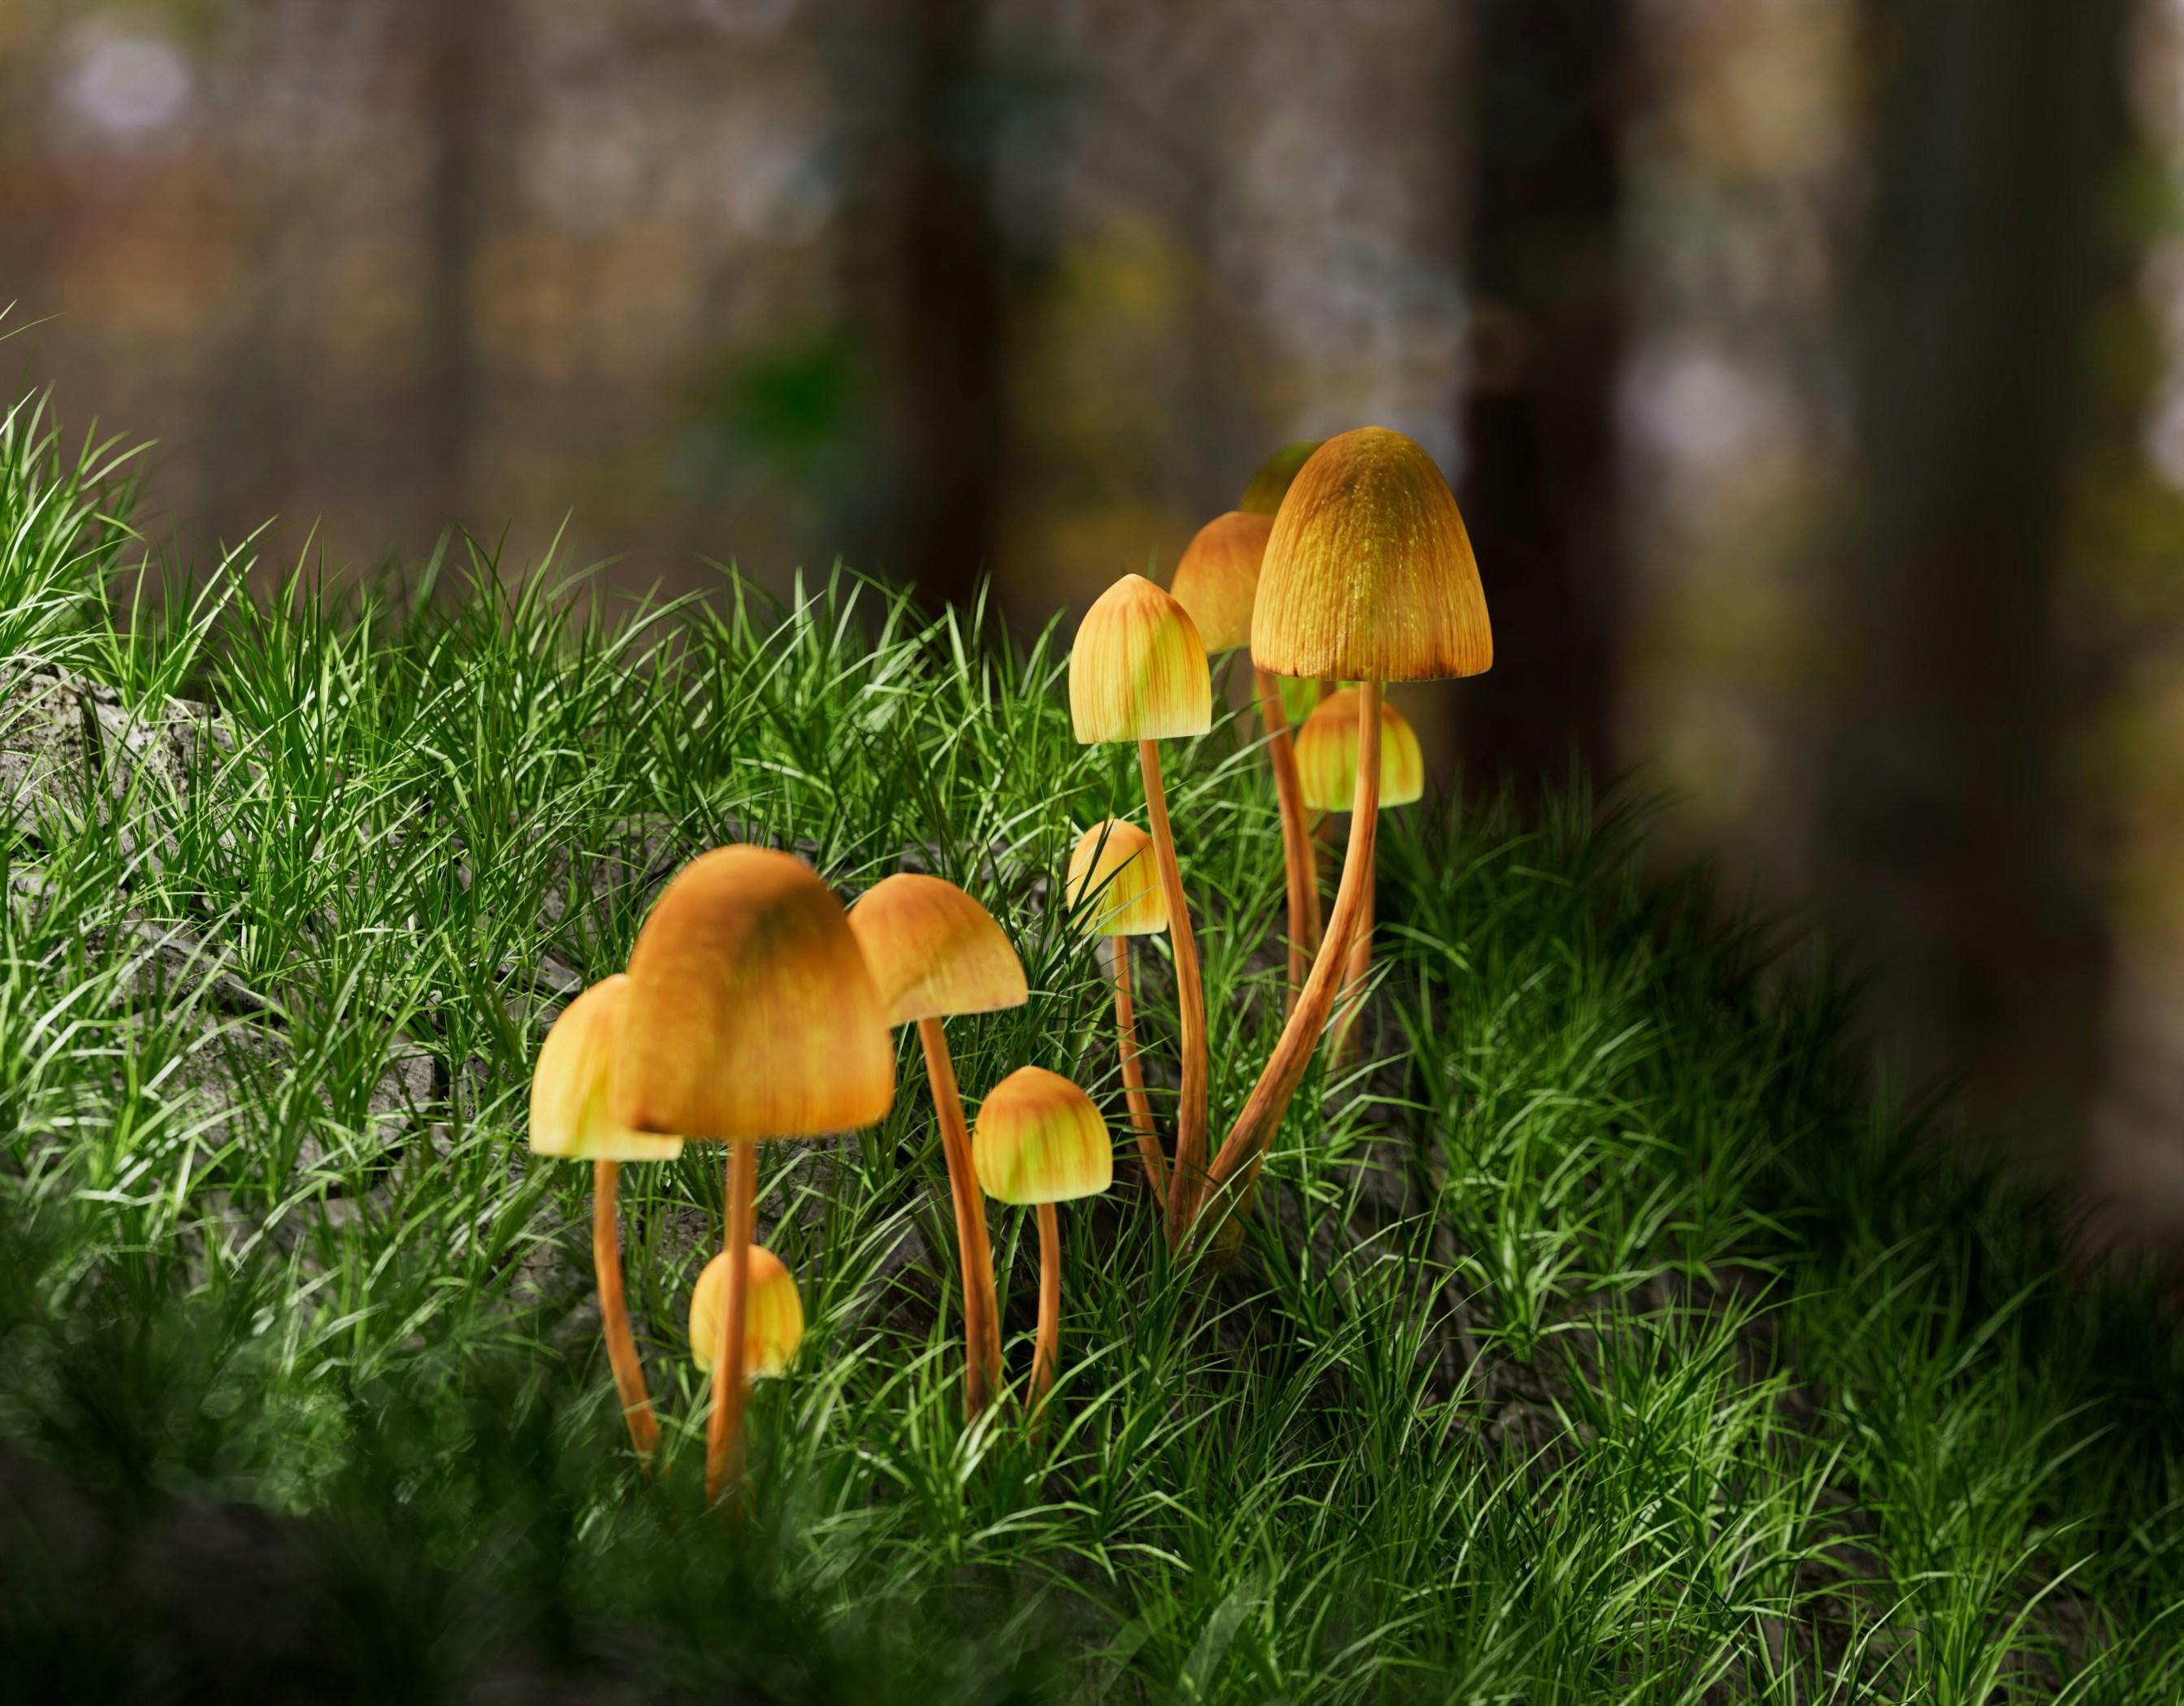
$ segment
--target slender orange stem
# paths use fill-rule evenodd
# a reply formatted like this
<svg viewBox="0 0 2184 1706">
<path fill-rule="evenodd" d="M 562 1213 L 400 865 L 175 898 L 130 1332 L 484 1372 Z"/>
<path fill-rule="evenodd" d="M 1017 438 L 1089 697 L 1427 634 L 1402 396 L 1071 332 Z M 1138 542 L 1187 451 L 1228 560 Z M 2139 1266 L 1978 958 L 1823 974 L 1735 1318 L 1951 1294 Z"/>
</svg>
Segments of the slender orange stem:
<svg viewBox="0 0 2184 1706">
<path fill-rule="evenodd" d="M 1030 1408 L 1034 1419 L 1039 1415 L 1054 1378 L 1058 1362 L 1061 1263 L 1057 1211 L 1052 1202 L 1038 1203 L 1035 1210 L 1040 1240 L 1040 1285 L 1037 1334 L 1031 1383 Z"/>
<path fill-rule="evenodd" d="M 1368 681 L 1361 684 L 1357 774 L 1351 833 L 1334 907 L 1301 998 L 1209 1171 L 1210 1188 L 1240 1179 L 1231 1213 L 1235 1224 L 1247 1216 L 1263 1157 L 1305 1073 L 1312 1051 L 1340 988 L 1351 942 L 1369 895 L 1379 801 L 1380 684 Z"/>
<path fill-rule="evenodd" d="M 641 1361 L 630 1325 L 625 1294 L 617 1216 L 619 1162 L 610 1159 L 595 1160 L 592 1246 L 604 1334 L 610 1367 L 631 1441 L 641 1463 L 648 1471 L 659 1442 L 659 1427 L 649 1397 Z"/>
<path fill-rule="evenodd" d="M 1254 679 L 1268 742 L 1268 750 L 1279 810 L 1286 878 L 1290 1006 L 1292 1011 L 1306 974 L 1307 960 L 1317 946 L 1320 927 L 1318 884 L 1312 836 L 1306 823 L 1301 783 L 1289 722 L 1282 704 L 1277 677 L 1267 671 L 1255 668 Z"/>
<path fill-rule="evenodd" d="M 1135 1039 L 1130 965 L 1130 937 L 1120 934 L 1110 938 L 1119 1052 L 1127 1104 L 1152 1197 L 1164 1217 L 1169 1187 L 1166 1159 L 1155 1124 Z"/>
<path fill-rule="evenodd" d="M 975 1176 L 968 1131 L 941 1019 L 929 1017 L 919 1020 L 918 1028 L 941 1134 L 954 1207 L 962 1285 L 967 1356 L 965 1405 L 966 1420 L 975 1420 L 985 1409 L 1000 1385 L 1001 1358 L 997 1297 L 983 1194 Z"/>
<path fill-rule="evenodd" d="M 1180 875 L 1168 813 L 1156 741 L 1140 740 L 1139 751 L 1156 866 L 1167 905 L 1176 970 L 1181 1037 L 1181 1082 L 1173 1170 L 1168 1196 L 1167 1233 L 1172 1245 L 1179 1244 L 1194 1212 L 1206 1160 L 1208 1081 L 1206 1020 L 1195 935 Z"/>
<path fill-rule="evenodd" d="M 726 1296 L 713 1365 L 713 1406 L 707 1432 L 706 1491 L 709 1503 L 719 1503 L 732 1488 L 740 1488 L 744 1470 L 742 1425 L 749 1383 L 744 1379 L 749 1257 L 755 1215 L 756 1149 L 755 1143 L 740 1140 L 731 1142 L 727 1175 L 727 1196 L 724 1250 L 727 1256 Z"/>
<path fill-rule="evenodd" d="M 1349 954 L 1345 977 L 1345 996 L 1333 1028 L 1331 1038 L 1332 1057 L 1339 1065 L 1354 1058 L 1359 1050 L 1357 1027 L 1362 1017 L 1373 956 L 1373 934 L 1375 916 L 1376 858 L 1373 868 L 1368 869 L 1362 914 Z"/>
</svg>

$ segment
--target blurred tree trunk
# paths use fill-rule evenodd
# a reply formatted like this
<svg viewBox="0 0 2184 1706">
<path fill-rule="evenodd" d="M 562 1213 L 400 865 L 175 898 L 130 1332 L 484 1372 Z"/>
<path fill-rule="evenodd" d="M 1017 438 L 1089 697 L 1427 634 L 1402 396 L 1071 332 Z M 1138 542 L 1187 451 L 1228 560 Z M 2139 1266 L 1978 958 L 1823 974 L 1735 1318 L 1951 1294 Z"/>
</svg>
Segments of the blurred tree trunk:
<svg viewBox="0 0 2184 1706">
<path fill-rule="evenodd" d="M 2102 211 L 2126 145 L 2121 72 L 2125 0 L 1869 0 L 1872 61 L 1888 78 L 1879 137 L 1877 186 L 1859 313 L 1864 500 L 1841 568 L 1835 660 L 1841 700 L 1827 759 L 1816 850 L 1818 897 L 1840 940 L 1884 960 L 1871 1017 L 1914 1082 L 1964 1070 L 1974 1113 L 2046 1148 L 2025 1157 L 2059 1168 L 2078 1130 L 2094 1073 L 2106 946 L 2097 898 L 2074 857 L 2074 818 L 2058 767 L 2059 676 L 2054 598 L 2086 412 L 2089 335 L 2105 267 Z"/>
<path fill-rule="evenodd" d="M 1601 0 L 1475 0 L 1474 20 L 1473 122 L 1469 260 L 1474 284 L 1474 360 L 1461 421 L 1466 455 L 1459 495 L 1485 580 L 1496 629 L 1496 663 L 1460 696 L 1467 773 L 1485 788 L 1506 777 L 1526 790 L 1568 776 L 1572 761 L 1602 773 L 1617 761 L 1611 729 L 1624 595 L 1618 543 L 1615 393 L 1623 315 L 1618 258 L 1620 93 L 1626 56 L 1625 6 Z"/>
<path fill-rule="evenodd" d="M 504 0 L 424 0 L 418 38 L 426 58 L 421 91 L 433 153 L 426 191 L 422 419 L 417 445 L 426 512 L 437 526 L 461 521 L 479 394 L 475 335 L 474 271 L 484 198 L 482 181 L 488 137 L 487 110 L 492 70 L 504 47 Z"/>
</svg>

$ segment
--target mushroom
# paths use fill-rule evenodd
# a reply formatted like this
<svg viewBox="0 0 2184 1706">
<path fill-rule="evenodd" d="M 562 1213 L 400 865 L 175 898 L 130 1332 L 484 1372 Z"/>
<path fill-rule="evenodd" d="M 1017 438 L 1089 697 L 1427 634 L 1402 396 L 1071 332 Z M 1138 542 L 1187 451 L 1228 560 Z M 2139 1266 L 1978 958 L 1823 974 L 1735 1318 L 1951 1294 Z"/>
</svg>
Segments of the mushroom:
<svg viewBox="0 0 2184 1706">
<path fill-rule="evenodd" d="M 766 1378 L 783 1374 L 797 1352 L 804 1330 L 804 1312 L 794 1277 L 779 1258 L 762 1245 L 753 1243 L 746 1252 L 744 1358 L 746 1380 Z M 701 1272 L 692 1296 L 688 1319 L 692 1358 L 700 1373 L 710 1373 L 715 1366 L 721 1342 L 729 1258 L 725 1252 L 713 1256 Z"/>
<path fill-rule="evenodd" d="M 1424 449 L 1402 433 L 1375 426 L 1330 438 L 1305 463 L 1281 506 L 1265 555 L 1253 622 L 1254 665 L 1285 675 L 1358 682 L 1357 764 L 1351 828 L 1335 900 L 1304 990 L 1209 1171 L 1209 1189 L 1238 1180 L 1232 1224 L 1239 1236 L 1264 1155 L 1303 1075 L 1318 1034 L 1329 1018 L 1369 889 L 1379 806 L 1382 683 L 1385 681 L 1469 676 L 1491 666 L 1491 628 L 1471 545 L 1453 494 Z"/>
<path fill-rule="evenodd" d="M 1082 926 L 1086 934 L 1109 937 L 1119 1052 L 1127 1104 L 1151 1194 L 1164 1217 L 1169 1190 L 1166 1158 L 1155 1127 L 1135 1038 L 1128 941 L 1133 935 L 1157 934 L 1167 928 L 1167 912 L 1148 835 L 1123 820 L 1107 820 L 1087 830 L 1072 850 L 1064 889 L 1069 910 L 1089 909 Z"/>
<path fill-rule="evenodd" d="M 976 1420 L 1000 1380 L 1000 1341 L 998 1308 L 983 1203 L 972 1168 L 969 1136 L 944 1028 L 944 1018 L 1019 1006 L 1028 1001 L 1027 982 L 1017 953 L 993 917 L 965 891 L 936 877 L 905 872 L 876 884 L 851 909 L 848 921 L 872 973 L 889 1026 L 916 1023 L 926 1062 L 952 1194 L 962 1282 L 967 1356 L 966 1417 Z"/>
<path fill-rule="evenodd" d="M 707 1437 L 707 1497 L 716 1499 L 740 1475 L 747 1296 L 745 1255 L 754 1235 L 757 1140 L 822 1135 L 872 1123 L 885 1115 L 894 1098 L 894 1046 L 878 991 L 838 902 L 807 863 L 787 853 L 742 845 L 714 850 L 684 866 L 653 906 L 633 947 L 610 1104 L 616 1120 L 638 1131 L 678 1131 L 687 1141 L 722 1140 L 730 1144 L 724 1248 L 728 1262 Z"/>
<path fill-rule="evenodd" d="M 604 1341 L 626 1424 L 640 1462 L 648 1465 L 658 1446 L 659 1430 L 629 1321 L 624 1291 L 617 1215 L 619 1170 L 624 1162 L 671 1161 L 682 1151 L 680 1137 L 638 1132 L 616 1122 L 607 1110 L 607 1084 L 621 1028 L 627 978 L 619 973 L 581 992 L 562 1012 L 542 1043 L 531 1083 L 527 1140 L 533 1154 L 593 1162 L 592 1246 Z"/>
<path fill-rule="evenodd" d="M 1190 614 L 1209 654 L 1248 645 L 1262 557 L 1273 524 L 1269 516 L 1235 510 L 1201 527 L 1184 553 L 1173 579 L 1171 593 Z M 1254 692 L 1268 739 L 1267 750 L 1279 805 L 1286 883 L 1290 1003 L 1294 1005 L 1319 931 L 1319 897 L 1312 839 L 1306 820 L 1289 720 L 1276 675 L 1254 666 Z"/>
<path fill-rule="evenodd" d="M 1144 577 L 1131 573 L 1116 583 L 1091 605 L 1078 631 L 1069 664 L 1070 698 L 1076 739 L 1083 744 L 1134 741 L 1137 744 L 1156 861 L 1168 913 L 1178 996 L 1182 1060 L 1174 1166 L 1167 1207 L 1170 1242 L 1179 1242 L 1206 1165 L 1208 1080 L 1206 1016 L 1196 945 L 1178 865 L 1162 774 L 1158 743 L 1162 739 L 1203 733 L 1212 727 L 1211 682 L 1203 644 L 1189 613 L 1171 595 Z"/>
<path fill-rule="evenodd" d="M 1027 1065 L 995 1085 L 980 1107 L 972 1147 L 978 1176 L 985 1190 L 1003 1202 L 1035 1207 L 1040 1240 L 1040 1291 L 1030 1408 L 1037 1413 L 1050 1390 L 1058 1362 L 1061 1263 L 1056 1203 L 1105 1192 L 1112 1182 L 1112 1150 L 1106 1127 L 1091 1098 L 1069 1079 L 1045 1068 Z"/>
<path fill-rule="evenodd" d="M 1319 705 L 1298 732 L 1296 747 L 1305 804 L 1315 812 L 1346 811 L 1355 794 L 1361 692 L 1353 687 L 1337 693 Z M 1415 803 L 1424 793 L 1424 763 L 1417 733 L 1401 712 L 1384 700 L 1381 706 L 1379 804 L 1383 809 Z M 1363 984 L 1370 971 L 1374 909 L 1374 867 L 1368 867 L 1364 881 L 1364 898 L 1343 982 L 1351 992 L 1336 1017 L 1332 1040 L 1336 1060 L 1344 1058 L 1363 1002 Z"/>
<path fill-rule="evenodd" d="M 1237 505 L 1241 511 L 1272 517 L 1278 514 L 1282 502 L 1303 466 L 1319 448 L 1322 441 L 1301 440 L 1284 444 L 1268 456 L 1252 476 Z"/>
</svg>

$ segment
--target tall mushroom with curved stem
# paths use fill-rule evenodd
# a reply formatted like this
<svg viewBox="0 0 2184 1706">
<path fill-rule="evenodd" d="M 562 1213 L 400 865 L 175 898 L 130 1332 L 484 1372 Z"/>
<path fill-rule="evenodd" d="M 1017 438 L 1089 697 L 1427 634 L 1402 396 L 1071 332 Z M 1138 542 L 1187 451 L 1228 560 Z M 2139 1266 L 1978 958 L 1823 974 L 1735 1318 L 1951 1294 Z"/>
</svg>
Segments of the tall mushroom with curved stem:
<svg viewBox="0 0 2184 1706">
<path fill-rule="evenodd" d="M 1248 645 L 1261 566 L 1273 522 L 1270 517 L 1235 510 L 1201 527 L 1187 547 L 1173 577 L 1171 593 L 1192 617 L 1209 655 Z M 1318 880 L 1288 716 L 1276 675 L 1254 667 L 1254 694 L 1267 736 L 1267 755 L 1276 787 L 1284 855 L 1286 892 L 1289 1001 L 1294 1006 L 1320 929 Z"/>
<path fill-rule="evenodd" d="M 1045 1068 L 1028 1065 L 997 1084 L 981 1105 L 972 1148 L 978 1177 L 986 1192 L 1007 1203 L 1035 1207 L 1040 1239 L 1041 1273 L 1037 1335 L 1029 1406 L 1035 1416 L 1043 1405 L 1058 1364 L 1061 1257 L 1056 1203 L 1105 1192 L 1112 1182 L 1112 1150 L 1106 1127 L 1092 1100 L 1071 1080 Z"/>
<path fill-rule="evenodd" d="M 1297 755 L 1305 803 L 1314 812 L 1330 813 L 1347 809 L 1355 794 L 1361 690 L 1349 688 L 1323 701 L 1297 733 Z M 1416 731 L 1398 710 L 1384 701 L 1381 706 L 1379 805 L 1382 810 L 1415 803 L 1424 794 L 1424 759 Z M 1364 1000 L 1364 984 L 1370 972 L 1374 912 L 1375 867 L 1368 867 L 1365 877 L 1364 900 L 1344 976 L 1347 995 L 1336 1016 L 1331 1040 L 1336 1061 L 1346 1059 Z"/>
<path fill-rule="evenodd" d="M 610 1104 L 615 1118 L 631 1128 L 729 1144 L 725 1238 L 726 1290 L 707 1436 L 706 1486 L 711 1501 L 741 1480 L 748 1260 L 755 1226 L 757 1140 L 822 1135 L 874 1123 L 893 1102 L 894 1050 L 877 990 L 838 901 L 805 861 L 785 852 L 740 845 L 713 850 L 684 866 L 656 900 L 632 949 Z"/>
<path fill-rule="evenodd" d="M 627 978 L 618 973 L 581 992 L 548 1031 L 534 1067 L 529 1098 L 528 1146 L 538 1155 L 593 1162 L 592 1246 L 604 1341 L 627 1429 L 641 1463 L 648 1468 L 659 1442 L 659 1430 L 629 1321 L 624 1290 L 617 1212 L 619 1172 L 623 1162 L 672 1160 L 682 1151 L 681 1137 L 638 1132 L 614 1121 L 607 1108 L 607 1084 L 621 1034 Z"/>
<path fill-rule="evenodd" d="M 1177 860 L 1158 750 L 1160 739 L 1207 733 L 1212 722 L 1211 679 L 1202 642 L 1189 614 L 1168 593 L 1134 573 L 1117 582 L 1095 602 L 1078 628 L 1069 662 L 1070 698 L 1076 739 L 1082 744 L 1136 743 L 1155 855 L 1167 908 L 1176 971 L 1182 1055 L 1175 1155 L 1168 1197 L 1167 1232 L 1172 1245 L 1180 1243 L 1204 1174 L 1207 1139 L 1208 1063 L 1205 1007 L 1195 940 Z"/>
<path fill-rule="evenodd" d="M 1125 820 L 1107 820 L 1087 830 L 1072 850 L 1064 889 L 1070 912 L 1086 913 L 1082 927 L 1087 934 L 1108 938 L 1120 1059 L 1127 1104 L 1153 1200 L 1164 1219 L 1169 1189 L 1167 1162 L 1152 1116 L 1136 1041 L 1130 963 L 1130 937 L 1158 933 L 1167 928 L 1167 909 L 1148 835 Z"/>
<path fill-rule="evenodd" d="M 848 920 L 875 980 L 889 1025 L 916 1023 L 924 1056 L 951 1190 L 962 1282 L 966 1343 L 966 1419 L 975 1421 L 1000 1385 L 1001 1354 L 998 1306 L 983 1203 L 972 1169 L 970 1140 L 943 1024 L 944 1018 L 1020 1006 L 1028 999 L 1022 964 L 1006 935 L 987 910 L 960 888 L 928 874 L 903 873 L 883 879 L 852 906 Z"/>
<path fill-rule="evenodd" d="M 1234 1184 L 1227 1225 L 1238 1238 L 1264 1156 L 1295 1091 L 1338 992 L 1368 893 L 1377 830 L 1380 776 L 1381 683 L 1473 675 L 1490 667 L 1493 639 L 1471 545 L 1453 494 L 1429 456 L 1414 440 L 1385 427 L 1362 427 L 1328 440 L 1304 465 L 1281 506 L 1265 556 L 1253 623 L 1253 662 L 1278 674 L 1359 682 L 1357 771 L 1351 834 L 1334 906 L 1303 992 L 1209 1171 L 1210 1189 Z"/>
</svg>

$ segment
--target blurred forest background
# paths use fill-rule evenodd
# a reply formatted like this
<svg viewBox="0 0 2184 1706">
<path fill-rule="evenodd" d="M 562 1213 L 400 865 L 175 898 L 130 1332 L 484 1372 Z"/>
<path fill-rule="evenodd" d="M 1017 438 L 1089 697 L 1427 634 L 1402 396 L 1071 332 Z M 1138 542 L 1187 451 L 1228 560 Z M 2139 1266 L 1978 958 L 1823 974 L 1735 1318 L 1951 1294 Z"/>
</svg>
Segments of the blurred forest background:
<svg viewBox="0 0 2184 1706">
<path fill-rule="evenodd" d="M 1407 694 L 1447 775 L 1638 777 L 1675 794 L 1664 856 L 1708 850 L 1767 906 L 1813 906 L 1835 938 L 1876 963 L 1874 1034 L 1903 1082 L 1961 1074 L 1973 1112 L 2048 1179 L 2086 1183 L 2103 1227 L 2184 1240 L 2184 0 L 0 0 L 0 299 L 39 326 L 0 347 L 73 418 L 158 437 L 148 486 L 162 547 L 198 562 L 259 526 L 269 572 L 312 547 L 352 566 L 423 551 L 454 521 L 534 562 L 565 514 L 576 561 L 616 554 L 621 585 L 692 588 L 716 556 L 773 585 L 835 558 L 960 599 L 989 571 L 1009 617 L 1030 628 L 1131 568 L 1161 571 L 1276 444 L 1375 421 L 1419 437 L 1451 473 L 1475 534 L 1502 655 L 1490 677 Z"/>
</svg>

